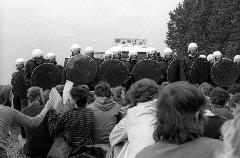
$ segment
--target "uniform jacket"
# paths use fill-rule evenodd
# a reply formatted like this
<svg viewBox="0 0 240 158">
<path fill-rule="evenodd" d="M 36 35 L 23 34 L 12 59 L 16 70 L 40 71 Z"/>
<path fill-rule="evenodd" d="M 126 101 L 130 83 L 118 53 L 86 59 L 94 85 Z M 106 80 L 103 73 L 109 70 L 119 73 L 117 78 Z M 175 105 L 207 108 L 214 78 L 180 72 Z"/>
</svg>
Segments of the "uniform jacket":
<svg viewBox="0 0 240 158">
<path fill-rule="evenodd" d="M 183 81 L 189 81 L 191 82 L 190 72 L 192 64 L 197 58 L 197 57 L 194 58 L 190 56 L 185 56 L 185 58 L 184 56 L 180 62 L 180 79 Z"/>
<path fill-rule="evenodd" d="M 27 93 L 27 89 L 26 84 L 24 78 L 24 70 L 25 72 L 24 68 L 20 70 L 17 70 L 19 71 L 13 73 L 12 75 L 11 84 L 13 86 L 12 91 L 14 95 L 14 96 L 18 96 L 20 94 L 17 92 L 17 88 L 21 87 L 21 92 L 25 92 L 20 96 L 18 97 L 22 97 L 25 98 Z"/>
</svg>

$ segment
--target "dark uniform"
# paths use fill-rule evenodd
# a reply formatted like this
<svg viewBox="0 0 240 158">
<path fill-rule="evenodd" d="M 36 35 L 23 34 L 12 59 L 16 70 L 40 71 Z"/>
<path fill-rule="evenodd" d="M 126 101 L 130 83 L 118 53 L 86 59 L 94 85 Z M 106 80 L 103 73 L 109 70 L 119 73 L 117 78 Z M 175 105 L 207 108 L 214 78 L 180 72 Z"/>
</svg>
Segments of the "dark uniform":
<svg viewBox="0 0 240 158">
<path fill-rule="evenodd" d="M 188 56 L 183 57 L 180 62 L 180 79 L 183 81 L 187 81 L 191 83 L 191 79 L 190 74 L 191 67 L 193 63 L 198 57 L 198 56 L 193 57 L 188 55 Z"/>
<path fill-rule="evenodd" d="M 24 77 L 27 87 L 30 88 L 31 86 L 31 77 L 32 73 L 36 67 L 44 63 L 48 63 L 48 61 L 44 59 L 43 58 L 43 62 L 39 64 L 33 59 L 31 59 L 27 61 L 25 66 Z"/>
<path fill-rule="evenodd" d="M 21 109 L 27 106 L 27 96 L 26 98 L 27 92 L 27 88 L 24 78 L 24 68 L 20 70 L 17 70 L 19 71 L 13 73 L 12 76 L 11 83 L 12 87 L 13 85 L 12 92 L 14 96 L 13 100 L 13 104 L 14 108 L 20 111 L 21 111 Z"/>
<path fill-rule="evenodd" d="M 63 86 L 66 82 L 66 78 L 67 80 L 66 75 L 66 67 L 68 62 L 71 57 L 71 55 L 69 58 L 65 58 L 64 64 L 62 72 L 62 76 L 61 83 Z"/>
</svg>

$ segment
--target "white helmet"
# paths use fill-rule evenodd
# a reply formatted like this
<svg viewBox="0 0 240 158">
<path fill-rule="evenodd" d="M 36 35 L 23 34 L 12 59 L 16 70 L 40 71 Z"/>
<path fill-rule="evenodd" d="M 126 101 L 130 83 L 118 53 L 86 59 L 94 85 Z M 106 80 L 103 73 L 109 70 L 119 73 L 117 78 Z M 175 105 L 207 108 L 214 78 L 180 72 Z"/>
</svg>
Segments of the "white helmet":
<svg viewBox="0 0 240 158">
<path fill-rule="evenodd" d="M 148 53 L 149 54 L 155 54 L 157 51 L 155 48 L 151 47 L 150 48 L 149 47 L 147 51 Z"/>
<path fill-rule="evenodd" d="M 221 58 L 222 57 L 222 53 L 220 51 L 216 51 L 213 53 L 213 57 L 216 58 Z"/>
<path fill-rule="evenodd" d="M 38 57 L 42 57 L 43 55 L 43 54 L 41 50 L 42 49 L 34 49 L 32 52 L 32 56 L 33 58 Z"/>
<path fill-rule="evenodd" d="M 113 53 L 112 49 L 109 49 L 105 51 L 104 56 L 106 57 L 114 55 L 113 54 Z"/>
<path fill-rule="evenodd" d="M 234 58 L 234 62 L 240 62 L 240 55 L 235 55 Z"/>
<path fill-rule="evenodd" d="M 198 47 L 196 43 L 190 43 L 188 46 L 188 51 L 190 51 L 198 49 Z"/>
<path fill-rule="evenodd" d="M 70 49 L 72 52 L 75 51 L 80 51 L 81 49 L 80 45 L 78 44 L 73 44 Z"/>
<path fill-rule="evenodd" d="M 204 54 L 200 55 L 199 54 L 199 58 L 207 58 L 206 55 L 202 55 Z"/>
<path fill-rule="evenodd" d="M 47 59 L 51 60 L 52 59 L 56 58 L 56 57 L 55 53 L 48 53 L 47 55 Z"/>
<path fill-rule="evenodd" d="M 214 59 L 213 54 L 209 54 L 207 57 L 208 62 L 209 61 L 212 61 Z"/>
<path fill-rule="evenodd" d="M 137 56 L 138 52 L 137 49 L 130 49 L 128 56 L 130 57 L 133 56 Z"/>
<path fill-rule="evenodd" d="M 93 47 L 89 47 L 89 46 L 85 48 L 85 54 L 89 54 L 92 53 L 90 54 L 94 53 L 94 51 Z"/>
<path fill-rule="evenodd" d="M 170 48 L 166 48 L 166 50 L 165 48 L 163 52 L 164 56 L 168 55 L 172 55 L 173 53 L 172 49 Z"/>
<path fill-rule="evenodd" d="M 16 61 L 16 65 L 21 64 L 25 64 L 25 60 L 22 58 L 17 58 Z"/>
</svg>

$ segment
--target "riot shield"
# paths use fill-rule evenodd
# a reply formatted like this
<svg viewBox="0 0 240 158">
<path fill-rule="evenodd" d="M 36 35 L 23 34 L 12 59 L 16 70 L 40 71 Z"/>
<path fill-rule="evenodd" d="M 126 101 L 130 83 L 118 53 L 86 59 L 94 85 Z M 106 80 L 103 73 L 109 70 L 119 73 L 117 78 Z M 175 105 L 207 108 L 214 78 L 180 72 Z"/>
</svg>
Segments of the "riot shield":
<svg viewBox="0 0 240 158">
<path fill-rule="evenodd" d="M 85 85 L 93 81 L 96 76 L 97 72 L 97 65 L 95 61 L 89 57 L 85 55 L 76 55 L 72 57 L 71 57 L 68 62 L 67 64 L 66 71 L 66 76 L 67 80 L 69 80 L 75 83 L 76 84 L 80 84 Z"/>
<path fill-rule="evenodd" d="M 169 65 L 167 71 L 167 78 L 170 83 L 171 83 L 175 82 L 180 81 L 180 60 L 176 59 L 172 61 Z"/>
<path fill-rule="evenodd" d="M 239 73 L 239 67 L 233 61 L 229 59 L 224 58 L 219 61 L 213 64 L 213 65 L 211 69 L 211 77 L 215 84 L 216 84 L 221 87 L 228 87 L 236 81 L 238 77 Z"/>
<path fill-rule="evenodd" d="M 162 70 L 159 63 L 153 60 L 149 60 L 145 59 L 140 61 L 134 66 L 133 70 L 133 74 L 135 81 L 136 81 L 140 80 L 144 78 L 148 78 L 153 80 L 158 83 L 160 81 L 162 74 Z"/>
<path fill-rule="evenodd" d="M 99 68 L 98 75 L 100 80 L 105 81 L 110 84 L 111 87 L 115 87 L 119 86 L 126 80 L 128 76 L 128 72 L 127 68 L 124 63 L 118 60 L 113 59 L 111 60 L 107 60 L 102 63 Z"/>
<path fill-rule="evenodd" d="M 204 82 L 208 82 L 210 78 L 211 66 L 209 62 L 208 62 L 206 58 L 199 58 L 197 59 L 193 62 L 193 63 L 191 67 L 190 74 L 191 80 L 193 84 L 200 84 Z"/>
<path fill-rule="evenodd" d="M 49 89 L 49 90 L 54 87 L 60 84 L 61 84 L 61 73 L 60 69 L 56 66 L 48 63 L 49 64 L 42 64 L 36 67 L 33 72 L 31 78 L 31 82 L 32 86 L 37 86 L 43 88 L 43 90 Z"/>
</svg>

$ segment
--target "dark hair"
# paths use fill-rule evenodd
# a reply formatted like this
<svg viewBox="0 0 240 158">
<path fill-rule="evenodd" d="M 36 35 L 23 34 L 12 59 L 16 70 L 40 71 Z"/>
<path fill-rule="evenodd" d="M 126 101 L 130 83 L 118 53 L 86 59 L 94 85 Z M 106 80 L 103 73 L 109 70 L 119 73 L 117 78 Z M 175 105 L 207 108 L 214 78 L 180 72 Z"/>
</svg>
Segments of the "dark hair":
<svg viewBox="0 0 240 158">
<path fill-rule="evenodd" d="M 240 93 L 240 84 L 239 83 L 235 83 L 231 85 L 230 85 L 228 89 L 228 91 L 229 93 L 235 95 L 233 94 Z"/>
<path fill-rule="evenodd" d="M 94 91 L 96 96 L 99 97 L 105 97 L 110 98 L 112 95 L 111 89 L 109 84 L 105 82 L 102 81 L 100 82 L 95 86 L 95 90 Z"/>
<path fill-rule="evenodd" d="M 88 96 L 88 91 L 86 90 L 87 89 L 81 86 L 76 86 L 78 87 L 73 87 L 70 91 L 70 93 L 71 97 L 75 100 L 78 107 L 85 107 L 87 102 Z"/>
<path fill-rule="evenodd" d="M 3 104 L 5 106 L 9 106 L 10 108 L 11 104 L 11 99 L 10 99 L 12 92 L 12 87 L 7 85 L 0 85 L 0 104 Z"/>
<path fill-rule="evenodd" d="M 169 85 L 163 88 L 159 93 L 157 104 L 157 121 L 156 128 L 153 135 L 155 141 L 164 141 L 169 143 L 178 144 L 182 144 L 196 139 L 201 136 L 202 136 L 203 132 L 204 117 L 203 108 L 206 103 L 206 99 L 202 92 L 195 86 L 190 84 L 186 82 L 180 81 L 182 82 L 176 82 Z M 198 119 L 196 117 L 196 112 L 199 112 Z"/>
<path fill-rule="evenodd" d="M 240 104 L 240 93 L 237 93 L 235 94 L 230 98 L 229 103 L 229 107 L 234 108 L 236 108 L 236 104 Z"/>
<path fill-rule="evenodd" d="M 63 95 L 64 85 L 58 85 L 57 84 L 56 89 L 62 98 Z"/>
<path fill-rule="evenodd" d="M 205 96 L 209 96 L 212 90 L 213 90 L 213 86 L 210 84 L 206 82 L 205 82 L 201 84 L 198 88 L 203 92 Z"/>
<path fill-rule="evenodd" d="M 49 99 L 50 89 L 49 91 L 48 89 L 44 91 L 43 94 L 43 103 L 46 104 Z"/>
<path fill-rule="evenodd" d="M 43 92 L 42 88 L 38 87 L 30 87 L 28 90 L 27 97 L 30 102 L 31 103 L 35 101 L 37 101 L 35 100 L 39 97 L 40 100 L 39 101 L 40 104 L 44 103 L 43 102 Z"/>
<path fill-rule="evenodd" d="M 129 97 L 131 104 L 132 107 L 137 105 L 137 103 L 142 103 L 150 101 L 156 98 L 159 90 L 159 86 L 157 84 L 154 80 L 148 79 L 144 78 L 146 79 L 142 79 L 136 82 L 132 85 L 131 86 L 128 92 Z"/>
<path fill-rule="evenodd" d="M 212 104 L 221 105 L 219 106 L 224 106 L 228 100 L 229 99 L 229 95 L 227 91 L 219 87 L 217 87 L 213 89 L 209 96 L 210 101 Z"/>
</svg>

